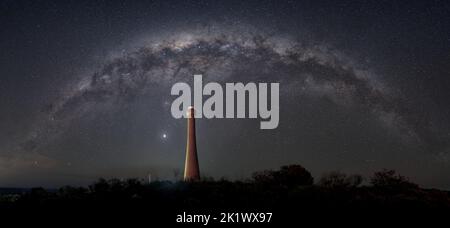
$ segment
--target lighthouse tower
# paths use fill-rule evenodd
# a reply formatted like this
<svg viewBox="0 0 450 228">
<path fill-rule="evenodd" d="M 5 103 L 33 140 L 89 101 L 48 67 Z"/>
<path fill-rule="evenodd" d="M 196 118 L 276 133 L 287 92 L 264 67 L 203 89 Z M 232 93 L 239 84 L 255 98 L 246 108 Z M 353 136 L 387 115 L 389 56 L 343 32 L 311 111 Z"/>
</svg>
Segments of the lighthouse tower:
<svg viewBox="0 0 450 228">
<path fill-rule="evenodd" d="M 195 121 L 194 114 L 195 110 L 191 105 L 188 109 L 187 118 L 187 136 L 186 155 L 184 175 L 184 181 L 196 181 L 200 179 L 200 173 L 198 160 L 196 142 Z"/>
</svg>

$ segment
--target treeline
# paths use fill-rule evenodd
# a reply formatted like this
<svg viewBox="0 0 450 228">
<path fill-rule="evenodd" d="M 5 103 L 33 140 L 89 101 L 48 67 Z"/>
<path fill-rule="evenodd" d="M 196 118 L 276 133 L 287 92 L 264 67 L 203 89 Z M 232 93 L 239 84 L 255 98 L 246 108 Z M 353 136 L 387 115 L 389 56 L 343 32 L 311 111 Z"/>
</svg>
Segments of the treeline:
<svg viewBox="0 0 450 228">
<path fill-rule="evenodd" d="M 19 195 L 0 195 L 0 209 L 16 210 L 25 208 L 35 210 L 46 208 L 57 210 L 80 208 L 84 211 L 89 210 L 95 211 L 104 210 L 121 210 L 132 211 L 139 208 L 139 211 L 171 211 L 168 215 L 175 211 L 215 211 L 219 210 L 270 211 L 282 211 L 283 216 L 290 216 L 305 212 L 310 213 L 333 213 L 350 210 L 360 212 L 369 211 L 419 211 L 423 210 L 450 211 L 450 195 L 448 191 L 421 188 L 416 184 L 392 170 L 383 170 L 375 173 L 362 186 L 363 178 L 358 175 L 348 175 L 341 172 L 330 172 L 315 181 L 309 171 L 299 165 L 288 165 L 276 170 L 268 170 L 254 173 L 248 180 L 230 181 L 224 179 L 216 180 L 209 178 L 196 182 L 186 182 L 156 181 L 149 183 L 136 179 L 121 180 L 117 179 L 101 179 L 87 187 L 75 187 L 67 186 L 54 191 L 48 191 L 42 188 L 34 188 L 30 191 Z"/>
</svg>

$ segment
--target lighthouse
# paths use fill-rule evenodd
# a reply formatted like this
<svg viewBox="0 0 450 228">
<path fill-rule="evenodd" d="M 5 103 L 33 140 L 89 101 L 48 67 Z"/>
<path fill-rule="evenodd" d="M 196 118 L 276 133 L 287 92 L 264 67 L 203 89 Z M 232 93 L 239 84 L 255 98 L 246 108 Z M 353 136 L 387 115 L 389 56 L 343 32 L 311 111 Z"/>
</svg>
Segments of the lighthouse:
<svg viewBox="0 0 450 228">
<path fill-rule="evenodd" d="M 198 160 L 196 142 L 195 121 L 194 114 L 195 110 L 191 105 L 188 109 L 187 118 L 187 137 L 186 154 L 184 174 L 184 181 L 198 181 L 200 178 L 200 173 Z"/>
</svg>

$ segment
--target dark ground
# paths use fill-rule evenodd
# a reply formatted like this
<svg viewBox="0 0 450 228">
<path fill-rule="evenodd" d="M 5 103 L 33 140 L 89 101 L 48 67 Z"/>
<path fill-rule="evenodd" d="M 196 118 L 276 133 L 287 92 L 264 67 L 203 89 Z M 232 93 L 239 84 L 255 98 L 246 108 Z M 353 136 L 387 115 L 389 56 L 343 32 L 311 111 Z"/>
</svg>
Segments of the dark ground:
<svg viewBox="0 0 450 228">
<path fill-rule="evenodd" d="M 322 224 L 360 226 L 379 224 L 383 226 L 392 222 L 404 225 L 418 221 L 426 222 L 429 226 L 434 222 L 441 220 L 448 223 L 450 208 L 450 192 L 434 189 L 424 189 L 391 170 L 384 170 L 375 173 L 366 185 L 361 185 L 363 179 L 357 175 L 348 175 L 337 172 L 329 173 L 314 183 L 310 173 L 299 165 L 290 165 L 275 171 L 266 171 L 255 173 L 251 179 L 243 181 L 212 180 L 204 180 L 197 182 L 181 182 L 158 181 L 146 184 L 137 179 L 121 180 L 114 179 L 108 180 L 101 179 L 88 187 L 63 187 L 57 190 L 46 190 L 42 188 L 3 190 L 0 197 L 0 206 L 2 221 L 24 222 L 45 225 L 52 221 L 60 225 L 81 224 L 124 224 L 128 226 L 132 224 L 162 224 L 171 225 L 176 224 L 176 215 L 185 212 L 191 214 L 209 214 L 219 219 L 208 225 L 248 225 L 248 223 L 236 223 L 220 224 L 221 212 L 271 212 L 273 215 L 270 223 L 251 224 L 261 226 L 282 224 L 297 225 L 312 223 L 317 225 Z"/>
</svg>

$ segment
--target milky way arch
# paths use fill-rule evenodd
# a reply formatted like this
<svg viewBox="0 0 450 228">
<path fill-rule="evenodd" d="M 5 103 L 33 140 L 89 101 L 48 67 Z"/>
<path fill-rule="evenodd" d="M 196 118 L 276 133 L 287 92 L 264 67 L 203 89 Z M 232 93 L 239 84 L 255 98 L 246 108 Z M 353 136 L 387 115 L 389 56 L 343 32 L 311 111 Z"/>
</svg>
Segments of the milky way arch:
<svg viewBox="0 0 450 228">
<path fill-rule="evenodd" d="M 411 113 L 407 105 L 403 104 L 402 97 L 392 93 L 368 70 L 362 70 L 352 61 L 337 51 L 320 45 L 303 42 L 295 39 L 266 34 L 262 32 L 232 31 L 202 31 L 182 32 L 148 40 L 141 47 L 112 58 L 91 74 L 82 78 L 79 83 L 70 86 L 59 99 L 53 102 L 44 110 L 45 118 L 34 129 L 22 145 L 25 150 L 34 151 L 58 137 L 70 125 L 71 120 L 79 118 L 88 112 L 92 112 L 102 105 L 118 106 L 152 90 L 169 87 L 177 81 L 188 81 L 193 74 L 202 74 L 210 81 L 234 81 L 235 72 L 246 72 L 245 81 L 280 82 L 282 93 L 295 98 L 305 94 L 328 97 L 336 103 L 343 106 L 355 104 L 362 105 L 370 109 L 372 113 L 379 117 L 380 122 L 393 129 L 403 138 L 429 147 L 439 144 L 427 119 L 423 118 L 423 113 Z"/>
</svg>

